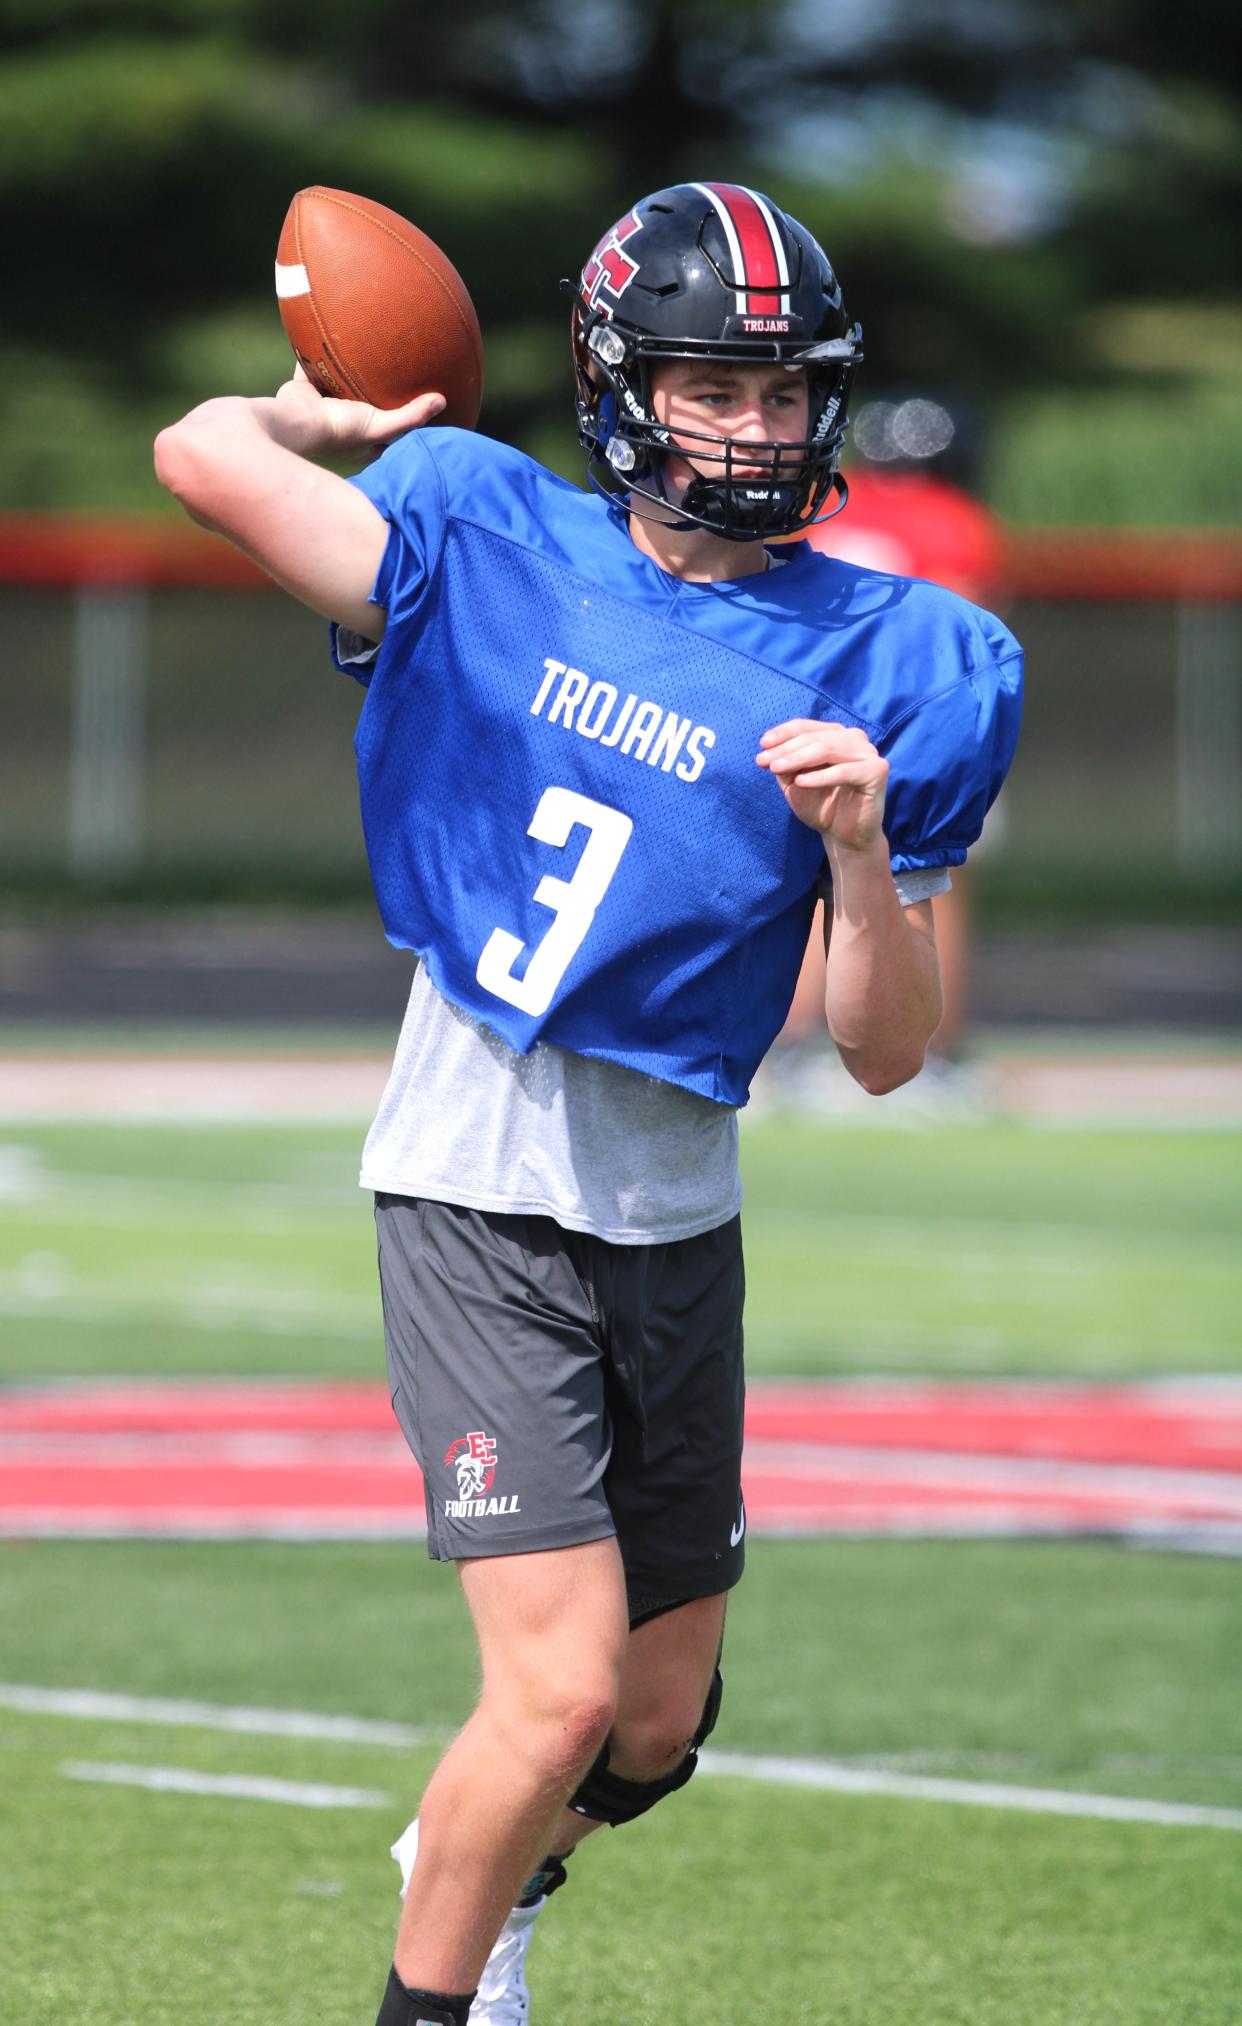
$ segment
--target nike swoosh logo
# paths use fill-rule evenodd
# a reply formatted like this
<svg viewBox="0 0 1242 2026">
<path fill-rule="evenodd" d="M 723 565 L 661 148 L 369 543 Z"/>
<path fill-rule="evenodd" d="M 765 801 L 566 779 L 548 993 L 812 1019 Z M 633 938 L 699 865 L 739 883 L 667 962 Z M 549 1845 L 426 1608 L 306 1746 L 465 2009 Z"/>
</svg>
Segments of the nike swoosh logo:
<svg viewBox="0 0 1242 2026">
<path fill-rule="evenodd" d="M 739 1518 L 730 1535 L 730 1545 L 735 1548 L 741 1541 L 744 1535 L 746 1527 L 746 1518 L 744 1502 L 741 1502 L 739 1508 Z"/>
</svg>

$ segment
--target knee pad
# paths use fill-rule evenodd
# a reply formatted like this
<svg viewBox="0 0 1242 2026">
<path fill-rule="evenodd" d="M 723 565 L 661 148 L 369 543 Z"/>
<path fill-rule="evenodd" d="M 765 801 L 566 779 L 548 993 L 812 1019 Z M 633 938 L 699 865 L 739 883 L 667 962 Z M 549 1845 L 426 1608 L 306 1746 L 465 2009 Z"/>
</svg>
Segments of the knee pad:
<svg viewBox="0 0 1242 2026">
<path fill-rule="evenodd" d="M 610 1771 L 608 1764 L 609 1750 L 608 1743 L 567 1803 L 571 1811 L 613 1827 L 632 1821 L 687 1783 L 696 1769 L 699 1748 L 714 1728 L 719 1714 L 723 1691 L 722 1675 L 716 1667 L 700 1722 L 684 1758 L 667 1774 L 651 1781 L 630 1781 Z"/>
</svg>

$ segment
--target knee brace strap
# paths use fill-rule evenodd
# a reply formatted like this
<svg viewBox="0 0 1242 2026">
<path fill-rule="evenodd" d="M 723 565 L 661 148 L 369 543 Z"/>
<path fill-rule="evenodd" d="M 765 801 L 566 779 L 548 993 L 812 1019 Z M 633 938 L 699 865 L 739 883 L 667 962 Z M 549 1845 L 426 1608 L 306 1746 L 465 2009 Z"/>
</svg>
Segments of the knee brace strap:
<svg viewBox="0 0 1242 2026">
<path fill-rule="evenodd" d="M 615 1827 L 633 1820 L 688 1782 L 695 1768 L 697 1753 L 693 1745 L 683 1759 L 670 1773 L 655 1780 L 638 1782 L 625 1779 L 608 1770 L 607 1745 L 567 1804 L 571 1810 L 593 1820 Z"/>
<path fill-rule="evenodd" d="M 705 1703 L 702 1717 L 692 1743 L 692 1749 L 696 1751 L 713 1731 L 717 1722 L 723 1697 L 723 1680 L 720 1668 L 716 1666 Z"/>
<path fill-rule="evenodd" d="M 710 1734 L 718 1718 L 723 1692 L 722 1675 L 717 1667 L 705 1703 L 703 1715 L 685 1756 L 671 1772 L 652 1781 L 630 1781 L 612 1772 L 608 1767 L 609 1748 L 607 1742 L 595 1763 L 569 1799 L 568 1808 L 586 1817 L 615 1827 L 633 1820 L 687 1783 L 696 1769 L 699 1747 Z"/>
</svg>

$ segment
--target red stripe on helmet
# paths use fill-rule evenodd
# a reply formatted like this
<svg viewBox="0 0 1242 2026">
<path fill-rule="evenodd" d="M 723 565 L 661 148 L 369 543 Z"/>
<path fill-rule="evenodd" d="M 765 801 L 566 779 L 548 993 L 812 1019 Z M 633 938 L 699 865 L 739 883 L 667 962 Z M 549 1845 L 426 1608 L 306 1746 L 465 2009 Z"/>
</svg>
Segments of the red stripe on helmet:
<svg viewBox="0 0 1242 2026">
<path fill-rule="evenodd" d="M 742 252 L 743 272 L 737 279 L 738 286 L 745 291 L 761 291 L 764 295 L 779 294 L 786 284 L 782 284 L 773 233 L 763 212 L 750 192 L 738 186 L 713 183 L 707 186 L 725 206 L 733 223 Z M 769 300 L 753 304 L 748 298 L 745 306 L 748 313 L 770 314 L 774 306 Z"/>
</svg>

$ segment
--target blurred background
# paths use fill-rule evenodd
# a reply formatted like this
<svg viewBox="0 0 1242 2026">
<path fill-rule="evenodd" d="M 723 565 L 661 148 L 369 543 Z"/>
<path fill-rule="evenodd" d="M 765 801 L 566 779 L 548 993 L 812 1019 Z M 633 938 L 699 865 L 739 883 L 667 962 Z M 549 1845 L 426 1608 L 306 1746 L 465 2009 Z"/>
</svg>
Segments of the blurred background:
<svg viewBox="0 0 1242 2026">
<path fill-rule="evenodd" d="M 0 858 L 17 897 L 362 900 L 367 889 L 350 782 L 348 735 L 357 697 L 328 673 L 320 629 L 188 531 L 152 478 L 150 442 L 159 427 L 208 394 L 272 390 L 289 366 L 270 281 L 274 243 L 292 190 L 315 180 L 370 193 L 416 220 L 451 253 L 475 297 L 488 344 L 484 426 L 576 478 L 564 307 L 556 285 L 638 192 L 693 174 L 752 180 L 810 225 L 831 253 L 867 342 L 855 413 L 891 397 L 936 399 L 958 427 L 946 468 L 996 516 L 1004 552 L 975 594 L 1002 607 L 1027 646 L 1032 679 L 1024 745 L 978 899 L 985 914 L 1026 930 L 1048 921 L 1222 923 L 1242 897 L 1242 504 L 1242 302 L 1236 222 L 1242 191 L 1242 108 L 1218 56 L 1218 9 L 1207 0 L 790 0 L 524 0 L 451 9 L 362 0 L 346 11 L 310 0 L 6 0 L 0 12 L 0 212 L 13 280 L 0 307 L 0 612 L 9 646 L 0 747 Z M 882 428 L 857 428 L 856 441 L 889 459 Z M 1153 972 L 1151 1009 L 1170 1013 Z"/>
</svg>

